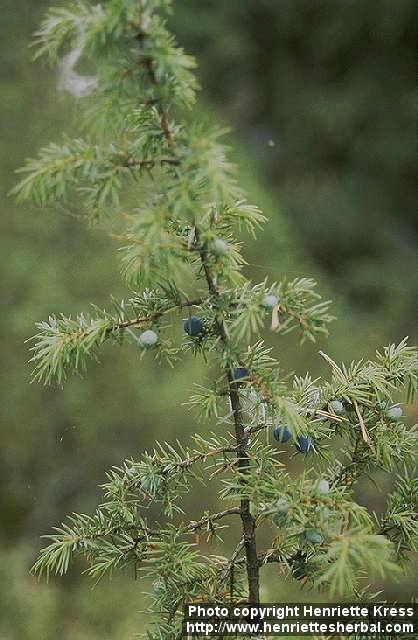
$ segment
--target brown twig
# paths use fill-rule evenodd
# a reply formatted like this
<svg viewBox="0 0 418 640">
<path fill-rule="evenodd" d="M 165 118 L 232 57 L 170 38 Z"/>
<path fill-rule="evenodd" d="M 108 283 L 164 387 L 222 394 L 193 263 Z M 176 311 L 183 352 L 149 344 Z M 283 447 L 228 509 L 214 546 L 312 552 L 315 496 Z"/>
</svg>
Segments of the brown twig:
<svg viewBox="0 0 418 640">
<path fill-rule="evenodd" d="M 224 569 L 220 575 L 219 579 L 219 583 L 222 583 L 225 579 L 230 571 L 237 561 L 238 556 L 244 546 L 244 538 L 241 538 L 234 551 L 230 559 Z"/>
<path fill-rule="evenodd" d="M 256 534 L 256 524 L 250 509 L 250 501 L 246 498 L 242 498 L 240 502 L 240 512 L 242 524 L 245 550 L 249 593 L 248 598 L 251 603 L 259 603 L 259 567 L 257 555 Z M 234 423 L 237 446 L 238 471 L 244 476 L 249 472 L 250 461 L 247 449 L 247 436 L 244 430 L 244 424 L 241 405 L 237 383 L 233 379 L 231 369 L 227 366 L 225 373 L 228 383 L 228 390 Z M 200 236 L 197 226 L 195 232 L 195 241 L 199 248 L 199 253 L 209 292 L 215 299 L 219 297 L 219 291 L 211 273 L 208 252 L 204 246 L 199 246 Z M 223 344 L 227 347 L 229 341 L 222 320 L 216 319 L 216 330 Z"/>
<path fill-rule="evenodd" d="M 256 528 L 255 521 L 251 513 L 249 499 L 242 499 L 240 503 L 240 511 L 246 555 L 247 572 L 249 589 L 249 602 L 259 603 L 259 581 L 257 552 L 255 532 Z M 230 370 L 226 368 L 225 372 L 228 382 L 228 390 L 232 408 L 237 446 L 236 450 L 239 470 L 243 475 L 247 474 L 249 469 L 249 458 L 247 450 L 247 438 L 245 434 L 238 388 L 234 381 Z M 209 292 L 215 299 L 220 295 L 211 273 L 206 249 L 202 246 L 198 248 Z M 174 141 L 169 127 L 167 113 L 163 106 L 159 104 L 160 126 L 170 148 L 174 148 Z M 156 76 L 152 57 L 147 56 L 142 60 L 148 72 L 150 82 L 157 86 L 159 81 Z M 228 346 L 228 338 L 222 321 L 216 320 L 216 326 L 217 332 L 223 344 Z M 195 244 L 199 246 L 199 232 L 196 227 L 195 236 Z"/>
<path fill-rule="evenodd" d="M 373 450 L 372 441 L 369 435 L 366 427 L 361 413 L 359 409 L 357 401 L 353 398 L 353 403 L 359 422 L 361 429 L 363 439 Z"/>
<path fill-rule="evenodd" d="M 217 521 L 226 517 L 230 515 L 240 515 L 240 507 L 232 507 L 220 512 L 216 513 L 205 516 L 198 521 L 191 521 L 187 527 L 188 531 L 193 532 L 203 528 L 204 526 Z"/>
</svg>

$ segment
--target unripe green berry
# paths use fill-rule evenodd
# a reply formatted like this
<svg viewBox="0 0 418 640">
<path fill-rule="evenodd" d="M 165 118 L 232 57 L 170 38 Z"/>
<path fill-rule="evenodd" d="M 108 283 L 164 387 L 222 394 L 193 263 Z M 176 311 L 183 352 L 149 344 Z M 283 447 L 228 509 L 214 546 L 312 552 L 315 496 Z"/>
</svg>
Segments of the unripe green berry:
<svg viewBox="0 0 418 640">
<path fill-rule="evenodd" d="M 275 508 L 277 512 L 285 514 L 289 511 L 290 505 L 287 499 L 283 497 L 278 499 L 275 505 Z"/>
<path fill-rule="evenodd" d="M 344 407 L 341 401 L 335 399 L 330 402 L 330 405 L 335 414 L 339 415 L 343 413 L 344 413 Z"/>
<path fill-rule="evenodd" d="M 317 488 L 317 492 L 320 494 L 325 494 L 329 493 L 330 489 L 329 481 L 325 479 L 321 479 L 318 483 Z"/>
<path fill-rule="evenodd" d="M 403 415 L 403 411 L 401 407 L 397 405 L 396 405 L 387 410 L 386 414 L 389 419 L 393 421 L 396 421 L 401 419 Z"/>
<path fill-rule="evenodd" d="M 138 339 L 138 342 L 141 347 L 148 348 L 154 346 L 158 341 L 158 336 L 154 331 L 149 329 L 141 333 Z"/>
<path fill-rule="evenodd" d="M 323 540 L 323 538 L 320 532 L 313 528 L 309 528 L 305 530 L 305 536 L 307 540 L 313 544 L 321 544 Z"/>
<path fill-rule="evenodd" d="M 278 297 L 272 294 L 269 294 L 264 297 L 262 301 L 262 306 L 266 307 L 267 308 L 271 308 L 275 307 L 278 303 Z"/>
<path fill-rule="evenodd" d="M 152 585 L 154 593 L 158 595 L 164 592 L 165 588 L 165 586 L 162 580 L 158 579 Z"/>
<path fill-rule="evenodd" d="M 324 520 L 328 520 L 330 513 L 330 509 L 325 505 L 318 505 L 315 510 L 316 514 L 317 513 L 321 520 L 326 521 Z"/>
<path fill-rule="evenodd" d="M 212 249 L 214 254 L 219 257 L 223 256 L 227 253 L 229 249 L 228 245 L 224 240 L 220 238 L 216 238 L 213 243 Z"/>
<path fill-rule="evenodd" d="M 272 521 L 275 525 L 279 527 L 283 525 L 290 507 L 290 505 L 286 498 L 279 498 L 276 503 L 275 508 L 276 510 L 271 517 Z"/>
</svg>

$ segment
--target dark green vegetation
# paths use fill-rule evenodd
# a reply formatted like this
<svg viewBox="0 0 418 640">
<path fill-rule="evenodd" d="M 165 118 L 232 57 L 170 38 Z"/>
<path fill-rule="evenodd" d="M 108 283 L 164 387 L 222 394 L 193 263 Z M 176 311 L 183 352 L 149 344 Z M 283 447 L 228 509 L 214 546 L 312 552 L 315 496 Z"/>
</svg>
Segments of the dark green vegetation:
<svg viewBox="0 0 418 640">
<path fill-rule="evenodd" d="M 247 253 L 256 280 L 266 270 L 275 278 L 284 272 L 299 276 L 328 266 L 334 278 L 336 262 L 344 255 L 345 271 L 329 284 L 330 295 L 338 300 L 332 338 L 320 345 L 339 359 L 373 354 L 376 345 L 401 338 L 412 327 L 413 273 L 410 175 L 415 159 L 407 106 L 412 89 L 410 27 L 413 22 L 414 3 L 350 3 L 351 33 L 337 27 L 335 38 L 328 38 L 326 26 L 340 20 L 332 8 L 338 3 L 320 3 L 322 10 L 314 22 L 307 3 L 280 3 L 286 10 L 282 20 L 257 19 L 241 22 L 246 2 L 214 3 L 206 10 L 202 1 L 198 10 L 180 2 L 175 27 L 182 45 L 198 53 L 209 101 L 217 94 L 232 110 L 225 115 L 250 151 L 248 163 L 252 170 L 265 161 L 274 183 L 281 182 L 279 193 L 271 200 L 251 183 L 249 192 L 271 219 L 268 229 Z M 152 445 L 154 438 L 185 437 L 197 428 L 180 403 L 190 395 L 185 380 L 202 380 L 206 374 L 200 363 L 186 362 L 174 373 L 140 361 L 137 348 L 110 349 L 101 356 L 102 366 L 91 365 L 86 381 L 74 379 L 60 392 L 28 386 L 27 348 L 22 341 L 33 333 L 33 323 L 56 311 L 71 313 L 88 308 L 89 301 L 107 305 L 109 290 L 118 298 L 127 294 L 119 276 L 114 243 L 71 217 L 52 210 L 41 211 L 3 200 L 1 245 L 6 274 L 2 279 L 3 316 L 2 425 L 2 557 L 0 631 L 9 639 L 55 638 L 58 630 L 64 638 L 126 638 L 130 629 L 138 629 L 141 590 L 117 578 L 110 587 L 104 580 L 93 593 L 77 572 L 64 583 L 38 586 L 26 573 L 36 554 L 38 536 L 72 510 L 90 511 L 97 501 L 96 487 L 108 467 Z M 58 136 L 79 117 L 70 97 L 56 94 L 53 73 L 31 62 L 27 42 L 39 20 L 43 3 L 13 1 L 2 7 L 2 196 L 14 184 L 12 170 L 41 146 Z M 325 31 L 321 45 L 329 60 L 346 56 L 346 69 L 358 79 L 351 85 L 337 80 L 322 98 L 324 108 L 312 109 L 314 93 L 323 96 L 322 74 L 313 75 L 307 54 L 303 75 L 283 71 L 298 62 L 294 43 L 309 41 Z M 337 114 L 332 97 L 356 116 L 360 107 L 371 111 L 359 137 L 344 132 L 343 122 L 329 122 L 327 116 Z M 290 342 L 280 346 L 280 358 L 304 375 L 317 348 L 307 348 L 299 357 Z M 350 161 L 349 165 L 317 156 L 337 141 Z M 286 129 L 286 155 L 276 171 L 278 146 L 268 147 L 268 140 L 275 137 Z M 308 233 L 296 240 L 292 222 L 309 214 Z M 363 35 L 372 23 L 376 53 L 371 59 L 367 35 L 360 39 L 354 27 L 360 24 Z M 248 125 L 244 98 L 254 96 L 259 106 Z M 267 123 L 268 134 L 255 134 L 257 144 L 249 144 L 249 128 Z M 338 133 L 319 136 L 314 114 Z M 265 32 L 274 25 L 282 34 L 266 46 Z M 380 77 L 378 100 L 370 92 L 370 83 Z M 374 155 L 373 170 L 365 170 L 366 150 Z M 292 104 L 302 87 L 307 92 L 294 110 Z M 267 13 L 279 3 L 256 3 Z M 273 92 L 267 82 L 269 76 L 281 85 Z M 374 507 L 383 508 L 382 497 L 373 495 Z M 303 566 L 293 566 L 297 578 L 305 574 Z M 232 83 L 240 81 L 248 88 L 237 92 Z M 380 479 L 382 489 L 391 486 L 387 477 Z M 199 11 L 209 12 L 209 20 L 202 20 Z M 191 508 L 197 499 L 192 494 L 187 499 Z M 294 6 L 299 6 L 303 19 L 295 15 Z M 359 53 L 353 60 L 348 53 L 355 48 Z M 363 154 L 352 143 L 364 143 Z M 411 592 L 411 584 L 405 583 L 406 597 Z M 345 301 L 345 292 L 357 292 Z M 308 96 L 308 76 L 313 84 Z M 220 74 L 230 76 L 221 84 Z M 313 267 L 307 256 L 317 258 Z M 378 121 L 372 109 L 382 114 Z"/>
<path fill-rule="evenodd" d="M 174 30 L 189 51 L 198 55 L 203 89 L 225 119 L 241 132 L 249 156 L 292 223 L 304 248 L 318 266 L 329 274 L 334 289 L 343 295 L 362 320 L 373 323 L 376 330 L 403 331 L 406 336 L 413 331 L 417 280 L 411 269 L 416 262 L 417 226 L 416 217 L 417 189 L 416 185 L 417 157 L 415 148 L 416 94 L 416 29 L 418 6 L 413 0 L 316 0 L 231 0 L 224 2 L 201 0 L 191 16 L 190 3 L 180 1 L 172 19 Z"/>
</svg>

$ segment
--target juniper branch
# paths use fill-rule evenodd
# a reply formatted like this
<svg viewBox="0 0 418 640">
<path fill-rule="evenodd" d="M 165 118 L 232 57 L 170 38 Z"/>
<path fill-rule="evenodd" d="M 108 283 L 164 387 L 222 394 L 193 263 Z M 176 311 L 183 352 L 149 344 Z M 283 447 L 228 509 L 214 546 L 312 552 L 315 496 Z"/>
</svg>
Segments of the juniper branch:
<svg viewBox="0 0 418 640">
<path fill-rule="evenodd" d="M 248 581 L 249 585 L 249 602 L 259 603 L 259 583 L 256 546 L 255 531 L 255 520 L 251 514 L 249 501 L 244 498 L 241 502 L 241 517 L 243 526 L 245 549 L 246 547 Z M 228 382 L 230 399 L 234 418 L 237 447 L 238 464 L 242 473 L 246 473 L 249 459 L 246 449 L 246 438 L 244 432 L 239 395 L 232 378 L 230 368 L 227 366 L 226 375 Z M 199 252 L 209 292 L 216 299 L 219 293 L 211 273 L 206 248 L 201 245 Z M 169 128 L 166 110 L 161 106 L 161 128 L 171 148 L 173 147 L 173 139 Z M 216 319 L 217 331 L 224 345 L 228 347 L 228 339 L 222 322 Z M 156 84 L 158 82 L 154 72 L 152 59 L 148 58 L 147 66 L 152 83 Z M 195 238 L 198 245 L 200 240 L 200 230 L 195 226 Z"/>
<path fill-rule="evenodd" d="M 128 328 L 138 328 L 155 322 L 165 315 L 177 309 L 201 305 L 202 298 L 191 300 L 178 300 L 175 305 L 168 303 L 155 312 L 130 318 L 115 318 L 107 312 L 102 312 L 102 318 L 88 318 L 82 314 L 75 320 L 70 318 L 51 316 L 48 322 L 42 322 L 37 325 L 40 331 L 29 340 L 35 343 L 31 350 L 35 353 L 30 361 L 35 363 L 34 378 L 49 384 L 55 377 L 60 384 L 65 378 L 68 370 L 86 369 L 87 357 L 96 357 L 97 349 L 109 338 L 119 338 Z M 126 311 L 120 304 L 119 309 Z"/>
<path fill-rule="evenodd" d="M 259 581 L 257 557 L 256 528 L 255 520 L 251 513 L 249 499 L 242 498 L 240 502 L 241 506 L 240 510 L 242 523 L 244 543 L 246 554 L 246 560 L 249 591 L 249 602 L 259 603 Z M 238 466 L 241 474 L 245 476 L 249 467 L 249 458 L 247 450 L 247 439 L 245 435 L 241 404 L 237 385 L 232 376 L 231 367 L 227 364 L 225 370 L 234 422 L 237 447 Z M 216 301 L 219 296 L 219 292 L 210 270 L 207 251 L 202 245 L 199 252 L 209 291 Z M 229 341 L 222 320 L 216 319 L 217 332 L 225 348 L 229 348 Z M 199 243 L 200 233 L 196 227 L 196 242 Z"/>
<path fill-rule="evenodd" d="M 195 532 L 202 529 L 205 526 L 211 526 L 211 524 L 220 520 L 230 515 L 240 515 L 240 507 L 231 507 L 220 512 L 206 515 L 197 521 L 191 521 L 187 527 L 188 531 L 192 531 Z"/>
</svg>

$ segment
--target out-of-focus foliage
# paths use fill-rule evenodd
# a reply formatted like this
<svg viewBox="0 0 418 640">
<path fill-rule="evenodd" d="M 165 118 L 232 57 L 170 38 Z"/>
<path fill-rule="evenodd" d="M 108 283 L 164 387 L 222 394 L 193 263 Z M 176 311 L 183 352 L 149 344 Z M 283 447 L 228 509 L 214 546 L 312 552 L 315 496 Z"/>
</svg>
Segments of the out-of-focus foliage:
<svg viewBox="0 0 418 640">
<path fill-rule="evenodd" d="M 87 308 L 90 301 L 105 307 L 109 289 L 118 298 L 128 294 L 117 276 L 115 246 L 73 219 L 53 211 L 18 207 L 6 194 L 16 181 L 12 171 L 47 143 L 77 117 L 77 108 L 66 94 L 56 92 L 56 75 L 38 63 L 32 64 L 28 42 L 48 3 L 41 0 L 6 0 L 2 4 L 1 40 L 0 165 L 2 210 L 0 244 L 4 267 L 1 285 L 2 305 L 1 438 L 0 549 L 1 581 L 0 637 L 10 640 L 55 639 L 58 631 L 64 640 L 126 639 L 141 621 L 141 588 L 132 588 L 132 578 L 98 586 L 92 591 L 86 578 L 40 586 L 28 575 L 46 522 L 56 522 L 72 510 L 90 511 L 97 502 L 96 486 L 103 480 L 104 470 L 152 444 L 155 438 L 185 437 L 197 428 L 194 419 L 181 405 L 190 395 L 184 380 L 205 383 L 206 372 L 196 363 L 189 362 L 175 371 L 153 368 L 149 361 L 144 374 L 136 348 L 108 349 L 101 355 L 102 367 L 93 365 L 88 380 L 72 379 L 63 391 L 54 393 L 29 384 L 28 347 L 23 341 L 33 333 L 34 322 L 58 310 L 68 313 Z M 254 18 L 249 29 L 245 28 L 250 9 L 276 10 L 286 6 L 286 22 L 275 23 L 281 34 L 264 48 L 269 59 L 278 45 L 282 48 L 281 60 L 297 61 L 293 31 L 314 35 L 308 3 L 244 2 L 219 0 L 208 5 L 176 2 L 175 29 L 182 45 L 197 52 L 209 101 L 219 92 L 228 119 L 250 149 L 249 160 L 242 154 L 243 179 L 251 196 L 273 220 L 247 256 L 256 280 L 267 270 L 273 278 L 314 272 L 293 232 L 293 222 L 314 210 L 319 228 L 331 235 L 314 255 L 322 260 L 331 247 L 345 239 L 347 254 L 357 249 L 356 231 L 360 226 L 363 243 L 367 202 L 375 202 L 367 247 L 378 241 L 383 250 L 352 261 L 329 295 L 338 300 L 332 311 L 339 317 L 326 348 L 343 359 L 347 353 L 372 355 L 377 344 L 401 338 L 411 327 L 411 236 L 405 229 L 405 212 L 409 210 L 410 188 L 399 186 L 399 176 L 408 176 L 409 169 L 399 170 L 401 152 L 411 159 L 413 138 L 406 136 L 401 106 L 410 102 L 392 97 L 409 91 L 409 72 L 403 68 L 410 55 L 410 42 L 392 20 L 381 21 L 384 37 L 373 41 L 388 43 L 384 61 L 368 67 L 367 38 L 358 41 L 357 54 L 362 73 L 356 85 L 365 92 L 364 109 L 375 108 L 391 122 L 387 128 L 369 116 L 368 139 L 377 145 L 373 156 L 386 170 L 346 170 L 341 166 L 336 177 L 331 162 L 323 164 L 309 151 L 318 133 L 310 123 L 310 96 L 298 97 L 311 71 L 309 55 L 306 73 L 296 86 L 291 83 L 298 74 L 278 70 L 278 61 L 258 63 L 272 25 Z M 261 170 L 265 158 L 276 185 L 280 182 L 279 194 L 270 199 L 252 177 L 257 164 Z M 359 287 L 370 286 L 386 303 L 379 308 L 370 294 L 361 308 L 344 299 L 344 291 Z M 358 3 L 350 3 L 353 26 L 370 8 L 370 21 L 389 11 L 387 3 Z M 278 164 L 279 133 L 290 126 L 298 141 Z M 348 180 L 356 205 L 345 206 L 345 216 L 331 217 L 346 201 L 335 189 Z M 332 39 L 322 35 L 324 46 L 332 42 L 352 50 L 357 38 L 345 45 L 347 34 L 341 28 Z M 277 77 L 288 77 L 286 93 L 279 87 L 268 100 L 267 76 L 275 83 Z M 377 74 L 379 92 L 392 96 L 373 102 L 367 95 Z M 318 34 L 337 3 L 328 2 L 316 23 Z M 315 349 L 308 347 L 296 369 L 304 375 Z M 412 2 L 391 3 L 391 7 L 407 7 L 402 24 L 412 23 Z M 271 597 L 284 595 L 271 567 Z M 365 501 L 383 509 L 380 496 L 368 494 Z M 305 242 L 316 236 L 310 214 Z M 279 355 L 283 358 L 295 353 L 285 341 Z M 399 597 L 399 587 L 387 587 L 387 597 Z M 117 628 L 113 612 L 116 608 L 125 618 Z M 291 594 L 294 599 L 305 597 L 295 585 Z M 277 111 L 281 128 L 269 126 Z M 412 592 L 413 580 L 404 583 L 405 594 Z M 370 273 L 365 280 L 358 275 L 360 266 Z M 346 152 L 350 152 L 352 135 L 346 136 Z M 193 505 L 197 496 L 189 495 L 187 507 Z M 330 114 L 336 114 L 326 99 L 324 103 Z M 312 95 L 321 75 L 312 80 Z M 321 151 L 323 135 L 314 147 Z M 396 221 L 387 222 L 395 209 Z M 300 6 L 300 18 L 291 5 Z M 275 138 L 275 148 L 265 143 Z M 364 190 L 370 179 L 374 188 Z M 343 81 L 333 88 L 345 89 Z M 389 480 L 380 480 L 385 490 Z M 249 105 L 258 104 L 256 113 Z"/>
<path fill-rule="evenodd" d="M 317 0 L 227 0 L 202 0 L 194 4 L 179 2 L 172 17 L 173 28 L 186 49 L 199 55 L 201 84 L 208 97 L 243 136 L 253 164 L 258 164 L 295 227 L 306 250 L 333 280 L 333 286 L 347 296 L 353 308 L 392 332 L 402 326 L 405 334 L 410 334 L 414 327 L 416 276 L 410 277 L 417 264 L 415 250 L 417 239 L 416 212 L 417 193 L 416 180 L 416 29 L 418 6 L 414 0 Z"/>
</svg>

